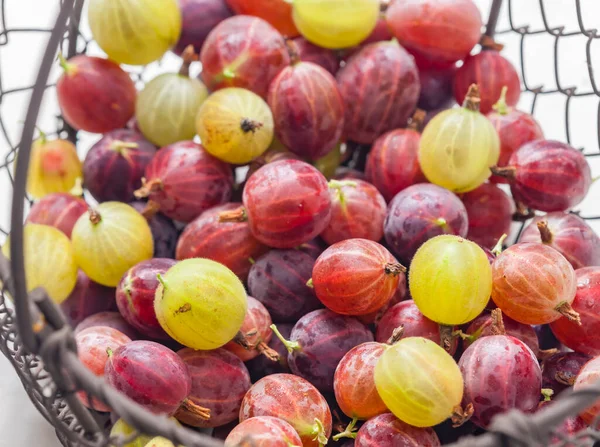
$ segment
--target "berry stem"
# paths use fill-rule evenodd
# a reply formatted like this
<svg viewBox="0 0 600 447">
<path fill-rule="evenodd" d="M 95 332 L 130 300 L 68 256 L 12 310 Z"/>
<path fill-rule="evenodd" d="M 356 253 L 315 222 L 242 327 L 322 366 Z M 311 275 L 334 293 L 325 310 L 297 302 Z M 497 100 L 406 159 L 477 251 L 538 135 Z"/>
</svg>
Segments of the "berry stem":
<svg viewBox="0 0 600 447">
<path fill-rule="evenodd" d="M 321 447 L 325 446 L 328 442 L 328 440 L 323 423 L 317 418 L 314 419 L 315 423 L 311 434 L 313 434 L 316 436 L 312 439 L 319 442 L 319 447 Z"/>
<path fill-rule="evenodd" d="M 107 355 L 108 357 L 112 357 L 113 356 L 113 352 L 112 348 L 108 347 L 106 350 Z"/>
<path fill-rule="evenodd" d="M 67 75 L 73 74 L 75 72 L 76 68 L 73 64 L 68 63 L 61 51 L 58 52 L 58 56 L 57 58 L 61 67 Z"/>
<path fill-rule="evenodd" d="M 548 402 L 551 401 L 553 394 L 554 396 L 554 392 L 552 389 L 548 388 L 543 388 L 542 387 L 541 392 L 543 399 L 544 402 Z"/>
<path fill-rule="evenodd" d="M 502 311 L 499 309 L 495 309 L 491 311 L 491 318 L 492 322 L 491 327 L 491 331 L 492 335 L 506 335 L 506 332 L 502 316 Z"/>
<path fill-rule="evenodd" d="M 247 215 L 244 207 L 240 207 L 236 209 L 228 211 L 221 212 L 219 215 L 219 222 L 243 222 L 247 221 Z"/>
<path fill-rule="evenodd" d="M 225 68 L 222 73 L 223 77 L 227 78 L 228 79 L 233 79 L 235 78 L 235 74 L 231 69 L 227 68 Z"/>
<path fill-rule="evenodd" d="M 546 244 L 550 244 L 551 243 L 553 239 L 553 235 L 551 231 L 548 226 L 548 222 L 546 221 L 541 221 L 537 223 L 538 230 L 539 230 L 542 243 Z"/>
<path fill-rule="evenodd" d="M 400 325 L 393 330 L 392 334 L 386 343 L 390 345 L 392 345 L 396 343 L 401 339 L 404 334 L 404 325 Z"/>
<path fill-rule="evenodd" d="M 198 61 L 198 55 L 195 53 L 194 46 L 190 44 L 184 50 L 181 56 L 183 60 L 183 62 L 178 73 L 180 76 L 189 77 L 190 75 L 189 69 L 191 64 L 196 61 Z"/>
<path fill-rule="evenodd" d="M 509 180 L 513 180 L 515 178 L 516 174 L 516 167 L 512 166 L 498 167 L 500 166 L 492 166 L 490 169 L 492 173 L 492 174 L 505 178 Z"/>
<path fill-rule="evenodd" d="M 119 140 L 115 140 L 110 144 L 109 149 L 113 150 L 117 152 L 122 155 L 125 149 L 135 148 L 139 147 L 138 143 L 132 142 L 127 142 Z"/>
<path fill-rule="evenodd" d="M 288 52 L 290 58 L 291 66 L 295 65 L 301 61 L 298 47 L 296 43 L 293 39 L 289 38 L 285 39 L 286 48 Z"/>
<path fill-rule="evenodd" d="M 581 326 L 581 321 L 579 313 L 573 309 L 570 303 L 566 301 L 563 301 L 554 309 L 569 320 Z"/>
<path fill-rule="evenodd" d="M 440 338 L 440 346 L 443 347 L 446 352 L 450 352 L 452 347 L 453 341 L 455 337 L 453 334 L 454 330 L 453 326 L 439 324 Z"/>
<path fill-rule="evenodd" d="M 576 380 L 576 375 L 566 373 L 566 372 L 562 371 L 558 371 L 555 375 L 555 380 L 562 384 L 563 384 L 567 386 L 573 386 Z"/>
<path fill-rule="evenodd" d="M 263 125 L 263 123 L 258 122 L 254 120 L 247 118 L 242 118 L 240 124 L 241 130 L 245 133 L 251 132 L 253 133 L 258 129 L 260 129 Z"/>
<path fill-rule="evenodd" d="M 280 356 L 278 352 L 271 348 L 263 341 L 262 341 L 256 345 L 255 349 L 270 360 L 276 362 L 280 361 Z"/>
<path fill-rule="evenodd" d="M 314 288 L 313 280 L 312 278 L 308 278 L 310 279 L 306 282 L 306 286 L 310 288 Z"/>
<path fill-rule="evenodd" d="M 99 214 L 97 210 L 90 208 L 89 213 L 89 218 L 90 222 L 94 225 L 96 225 L 101 222 L 102 219 L 100 214 Z"/>
<path fill-rule="evenodd" d="M 40 135 L 38 139 L 40 140 L 40 144 L 44 145 L 47 141 L 47 135 L 40 127 L 36 125 L 35 128 L 39 133 Z"/>
<path fill-rule="evenodd" d="M 485 35 L 483 35 L 480 40 L 480 45 L 482 46 L 482 50 L 490 50 L 501 51 L 504 47 L 504 45 L 496 42 L 492 37 Z"/>
<path fill-rule="evenodd" d="M 83 197 L 83 181 L 81 177 L 77 177 L 75 181 L 75 185 L 69 190 L 69 194 L 79 197 Z"/>
<path fill-rule="evenodd" d="M 355 427 L 357 422 L 357 418 L 355 416 L 345 429 L 344 431 L 337 434 L 332 437 L 333 440 L 336 441 L 343 438 L 348 438 L 355 439 L 357 435 L 356 430 L 357 430 Z"/>
<path fill-rule="evenodd" d="M 200 406 L 194 403 L 189 399 L 185 399 L 180 408 L 182 408 L 188 412 L 201 418 L 205 420 L 209 420 L 211 415 L 210 409 Z"/>
<path fill-rule="evenodd" d="M 385 274 L 391 275 L 393 276 L 397 276 L 401 273 L 404 273 L 408 270 L 402 264 L 398 263 L 386 263 L 384 266 L 384 270 Z"/>
<path fill-rule="evenodd" d="M 147 197 L 153 193 L 157 192 L 163 189 L 164 186 L 161 179 L 153 179 L 147 182 L 145 178 L 142 178 L 142 187 L 134 192 L 134 196 L 139 199 L 139 198 L 143 198 Z"/>
<path fill-rule="evenodd" d="M 160 209 L 160 206 L 158 202 L 151 200 L 149 200 L 144 208 L 141 213 L 144 218 L 148 221 L 149 221 L 157 214 Z"/>
<path fill-rule="evenodd" d="M 419 132 L 421 132 L 426 115 L 425 111 L 421 109 L 416 109 L 407 127 L 409 129 Z"/>
<path fill-rule="evenodd" d="M 472 111 L 479 112 L 480 108 L 480 102 L 481 102 L 479 89 L 478 85 L 474 83 L 475 84 L 471 84 L 466 95 L 463 103 L 463 107 L 467 109 Z"/>
<path fill-rule="evenodd" d="M 537 353 L 536 357 L 537 357 L 539 361 L 543 362 L 544 361 L 550 357 L 558 353 L 558 349 L 554 348 L 550 348 L 552 349 L 541 350 L 541 348 Z"/>
<path fill-rule="evenodd" d="M 298 342 L 292 341 L 287 340 L 280 332 L 275 324 L 271 324 L 270 327 L 275 334 L 280 340 L 284 345 L 289 353 L 291 353 L 294 351 L 298 351 L 302 349 L 300 344 Z"/>
<path fill-rule="evenodd" d="M 234 337 L 232 341 L 239 345 L 246 350 L 250 350 L 254 348 L 253 347 L 249 342 L 244 334 L 240 331 L 238 331 Z"/>
<path fill-rule="evenodd" d="M 454 428 L 460 427 L 462 425 L 471 418 L 474 412 L 474 408 L 472 403 L 468 403 L 464 410 L 459 404 L 453 408 L 453 412 L 451 418 L 452 423 Z"/>
<path fill-rule="evenodd" d="M 509 111 L 509 108 L 506 102 L 506 96 L 508 88 L 507 86 L 503 86 L 501 92 L 500 96 L 498 100 L 492 107 L 492 109 L 501 115 L 507 115 Z"/>
<path fill-rule="evenodd" d="M 472 343 L 478 339 L 481 334 L 482 330 L 480 327 L 475 333 L 471 334 L 467 334 L 462 331 L 463 330 L 456 330 L 452 332 L 452 336 L 455 337 L 459 337 L 463 340 Z"/>
<path fill-rule="evenodd" d="M 503 249 L 503 244 L 506 239 L 508 235 L 507 234 L 503 234 L 498 240 L 498 241 L 494 247 L 492 248 L 491 253 L 496 257 L 500 255 Z"/>
<path fill-rule="evenodd" d="M 168 289 L 167 288 L 167 286 L 166 282 L 163 277 L 159 272 L 157 275 L 157 279 L 161 284 L 164 290 Z"/>
<path fill-rule="evenodd" d="M 449 231 L 449 226 L 445 218 L 440 217 L 436 219 L 435 218 L 434 224 L 440 227 L 445 232 L 443 233 L 448 233 Z"/>
<path fill-rule="evenodd" d="M 348 180 L 339 180 L 333 179 L 328 182 L 328 187 L 334 189 L 340 189 L 344 187 L 344 186 L 353 187 L 357 187 L 357 183 L 356 181 Z"/>
</svg>

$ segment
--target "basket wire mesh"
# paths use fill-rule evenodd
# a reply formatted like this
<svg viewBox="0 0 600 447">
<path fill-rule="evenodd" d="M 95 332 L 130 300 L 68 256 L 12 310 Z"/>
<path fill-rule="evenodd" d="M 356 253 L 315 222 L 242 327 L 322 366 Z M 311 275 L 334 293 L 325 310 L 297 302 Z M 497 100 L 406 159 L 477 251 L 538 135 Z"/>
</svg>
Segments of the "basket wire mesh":
<svg viewBox="0 0 600 447">
<path fill-rule="evenodd" d="M 5 87 L 0 69 L 0 144 L 7 146 L 6 155 L 0 162 L 0 173 L 8 178 L 13 189 L 11 224 L 11 262 L 0 253 L 0 349 L 13 366 L 33 404 L 55 429 L 59 440 L 65 446 L 99 447 L 109 445 L 124 445 L 140 433 L 163 436 L 185 446 L 212 447 L 222 446 L 221 442 L 206 435 L 177 426 L 164 417 L 149 414 L 136 404 L 109 387 L 85 368 L 78 360 L 73 334 L 59 309 L 40 288 L 26 294 L 24 271 L 22 222 L 26 205 L 30 202 L 25 193 L 25 185 L 29 153 L 43 95 L 55 85 L 47 83 L 58 48 L 68 57 L 85 52 L 91 40 L 80 32 L 79 22 L 84 0 L 61 0 L 59 13 L 54 27 L 44 28 L 11 27 L 6 14 L 8 0 L 0 0 L 0 50 L 11 43 L 11 37 L 21 33 L 48 34 L 48 41 L 35 84 L 26 86 Z M 492 0 L 486 35 L 518 36 L 520 48 L 520 66 L 523 89 L 531 95 L 531 112 L 535 115 L 539 97 L 561 94 L 564 99 L 564 121 L 566 141 L 571 144 L 573 136 L 571 118 L 574 100 L 585 97 L 596 98 L 597 104 L 594 126 L 599 147 L 581 149 L 591 159 L 600 155 L 600 81 L 596 82 L 594 70 L 594 42 L 600 42 L 600 32 L 586 24 L 583 0 L 572 0 L 564 3 L 575 9 L 579 29 L 566 31 L 565 26 L 550 24 L 548 10 L 551 0 L 538 0 L 543 26 L 538 28 L 518 23 L 515 17 L 522 0 L 506 0 L 505 5 L 509 28 L 496 31 L 502 0 Z M 566 417 L 575 415 L 600 397 L 600 384 L 579 392 L 566 391 L 559 397 L 558 402 L 533 415 L 524 415 L 516 410 L 495 417 L 488 433 L 480 436 L 463 438 L 453 446 L 547 446 L 552 432 Z M 590 88 L 584 89 L 561 83 L 559 49 L 561 40 L 575 36 L 586 38 L 586 63 Z M 541 34 L 554 38 L 554 87 L 531 84 L 528 75 L 525 48 L 529 40 Z M 114 413 L 137 429 L 126 439 L 111 439 L 106 432 L 111 423 L 107 415 L 85 409 L 75 394 L 80 389 L 108 404 Z M 7 116 L 3 104 L 9 96 L 31 91 L 31 97 L 20 141 L 11 141 L 6 120 L 15 120 L 14 116 Z M 556 446 L 588 446 L 600 441 L 600 433 L 595 422 L 590 428 L 568 438 L 560 434 Z M 76 141 L 78 134 L 57 115 L 56 131 L 47 134 Z M 8 235 L 10 229 L 0 226 L 0 239 Z M 583 216 L 589 220 L 600 220 L 600 215 Z M 138 71 L 131 75 L 137 81 L 143 79 Z M 14 162 L 19 151 L 19 161 Z M 521 223 L 519 234 L 525 224 Z"/>
</svg>

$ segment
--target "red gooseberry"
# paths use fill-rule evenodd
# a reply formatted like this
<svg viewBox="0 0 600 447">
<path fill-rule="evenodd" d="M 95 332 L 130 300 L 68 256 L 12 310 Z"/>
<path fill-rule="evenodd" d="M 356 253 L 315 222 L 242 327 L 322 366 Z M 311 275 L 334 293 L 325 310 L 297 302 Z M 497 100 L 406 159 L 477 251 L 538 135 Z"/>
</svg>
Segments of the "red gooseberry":
<svg viewBox="0 0 600 447">
<path fill-rule="evenodd" d="M 466 209 L 468 218 L 468 229 L 467 238 L 475 242 L 483 247 L 493 247 L 501 236 L 505 234 L 510 234 L 514 204 L 510 198 L 503 190 L 491 183 L 485 183 L 475 189 L 459 196 Z"/>
<path fill-rule="evenodd" d="M 147 203 L 143 201 L 136 201 L 128 204 L 144 216 L 149 224 L 153 239 L 154 245 L 154 251 L 153 256 L 156 258 L 167 258 L 174 259 L 176 246 L 179 236 L 179 232 L 172 220 L 158 212 L 160 206 L 155 202 Z"/>
<path fill-rule="evenodd" d="M 543 388 L 552 390 L 556 394 L 570 387 L 572 387 L 581 369 L 592 357 L 586 354 L 574 352 L 558 352 L 545 359 L 542 364 L 542 384 Z"/>
<path fill-rule="evenodd" d="M 101 285 L 93 281 L 80 269 L 77 275 L 77 280 L 73 290 L 66 300 L 60 303 L 60 307 L 69 324 L 74 328 L 81 322 L 88 317 L 100 312 L 117 310 L 115 299 L 115 289 Z"/>
<path fill-rule="evenodd" d="M 407 0 L 398 0 L 391 3 L 386 14 L 387 21 L 392 33 L 407 50 L 414 55 L 419 66 L 447 66 L 465 58 L 480 40 L 482 24 L 482 19 L 478 8 L 472 0 L 422 0 L 418 2 Z"/>
<path fill-rule="evenodd" d="M 585 220 L 574 214 L 559 212 L 553 212 L 542 216 L 536 216 L 520 235 L 519 242 L 541 242 L 557 250 L 570 262 L 574 269 L 591 266 L 600 266 L 600 238 L 588 224 Z"/>
<path fill-rule="evenodd" d="M 575 351 L 593 356 L 600 355 L 600 267 L 587 267 L 575 271 L 577 285 L 576 294 L 572 304 L 573 311 L 578 313 L 580 317 L 580 324 L 563 317 L 553 321 L 550 325 L 552 332 L 562 344 Z"/>
<path fill-rule="evenodd" d="M 225 440 L 225 447 L 245 447 L 249 442 L 248 447 L 283 447 L 298 446 L 302 445 L 302 441 L 294 428 L 288 423 L 281 419 L 270 416 L 258 416 L 247 419 L 235 427 L 229 434 Z"/>
<path fill-rule="evenodd" d="M 332 204 L 332 215 L 329 223 L 320 236 L 326 243 L 331 244 L 353 238 L 360 238 L 375 241 L 381 240 L 383 236 L 383 224 L 386 214 L 386 202 L 375 186 L 365 181 L 360 180 L 348 181 L 341 181 L 333 180 L 328 183 Z"/>
<path fill-rule="evenodd" d="M 541 127 L 532 115 L 518 110 L 506 104 L 506 95 L 507 89 L 505 85 L 502 89 L 500 98 L 497 103 L 493 105 L 493 111 L 489 112 L 487 116 L 494 126 L 498 134 L 500 141 L 500 156 L 497 164 L 500 168 L 506 166 L 512 154 L 524 144 L 544 137 Z M 506 179 L 494 175 L 489 180 L 494 183 L 509 183 Z"/>
<path fill-rule="evenodd" d="M 293 65 L 282 69 L 275 77 L 269 87 L 267 100 L 272 112 L 275 126 L 275 133 L 281 142 L 292 152 L 307 159 L 314 160 L 327 155 L 338 143 L 344 127 L 344 104 L 338 89 L 335 78 L 323 68 L 310 62 L 302 62 L 294 61 Z"/>
<path fill-rule="evenodd" d="M 413 116 L 410 128 L 393 130 L 382 135 L 375 141 L 368 157 L 365 169 L 366 179 L 377 187 L 388 203 L 399 192 L 414 184 L 426 182 L 426 179 L 420 168 L 418 157 L 420 134 L 417 129 L 417 122 L 421 115 Z"/>
<path fill-rule="evenodd" d="M 530 412 L 537 408 L 541 392 L 542 374 L 537 360 L 535 356 L 525 343 L 511 336 L 505 335 L 491 335 L 479 339 L 464 351 L 458 363 L 464 380 L 464 392 L 463 401 L 465 405 L 471 403 L 474 409 L 471 421 L 485 429 L 496 414 L 515 408 L 525 412 Z"/>
<path fill-rule="evenodd" d="M 514 199 L 528 207 L 545 212 L 568 210 L 581 202 L 586 195 L 592 182 L 590 167 L 582 153 L 569 145 L 557 141 L 547 140 L 536 140 L 522 146 L 509 159 L 508 166 L 502 167 L 493 167 L 492 172 L 508 179 Z"/>
<path fill-rule="evenodd" d="M 290 60 L 283 36 L 267 22 L 260 18 L 246 15 L 229 17 L 219 23 L 208 35 L 205 41 L 200 54 L 200 59 L 202 66 L 201 78 L 208 88 L 213 91 L 227 87 L 241 87 L 252 91 L 261 97 L 266 98 L 270 83 L 283 68 L 289 65 Z"/>
<path fill-rule="evenodd" d="M 115 329 L 124 334 L 132 340 L 137 340 L 142 336 L 130 325 L 126 322 L 119 312 L 115 311 L 104 311 L 102 312 L 96 313 L 82 320 L 75 328 L 74 333 L 77 334 L 89 328 L 96 327 L 107 327 Z"/>
<path fill-rule="evenodd" d="M 438 437 L 432 428 L 420 428 L 412 426 L 399 420 L 391 413 L 384 413 L 368 420 L 357 432 L 354 444 L 355 447 L 369 447 L 373 446 L 386 447 L 398 446 L 415 447 L 437 447 L 441 445 Z"/>
<path fill-rule="evenodd" d="M 303 447 L 315 447 L 326 444 L 332 429 L 332 416 L 326 400 L 312 384 L 300 377 L 289 374 L 273 374 L 258 381 L 251 387 L 243 399 L 240 411 L 240 422 L 258 416 L 274 416 L 287 422 L 299 433 Z"/>
<path fill-rule="evenodd" d="M 159 210 L 169 218 L 184 222 L 189 222 L 206 210 L 214 206 L 227 202 L 231 195 L 233 187 L 233 175 L 229 166 L 206 152 L 202 146 L 191 141 L 185 141 L 172 144 L 161 149 L 146 168 L 144 186 L 135 192 L 137 198 L 147 197 L 158 204 Z"/>
<path fill-rule="evenodd" d="M 409 262 L 422 244 L 433 237 L 444 234 L 452 234 L 466 238 L 468 227 L 468 220 L 466 208 L 457 196 L 451 192 L 437 185 L 421 183 L 411 186 L 398 193 L 388 205 L 388 212 L 384 224 L 384 235 L 390 250 L 404 262 Z"/>
<path fill-rule="evenodd" d="M 83 55 L 78 55 L 67 61 L 60 55 L 61 65 L 64 71 L 56 86 L 59 105 L 62 112 L 62 116 L 66 122 L 76 129 L 94 133 L 103 133 L 116 129 L 124 127 L 134 114 L 137 91 L 134 83 L 127 73 L 116 63 L 107 59 Z"/>
<path fill-rule="evenodd" d="M 191 390 L 188 398 L 196 405 L 208 409 L 210 413 L 210 420 L 200 416 L 194 411 L 189 411 L 185 406 L 178 409 L 174 416 L 185 424 L 197 427 L 215 427 L 224 425 L 237 419 L 242 400 L 251 385 L 250 376 L 244 364 L 236 355 L 221 348 L 209 351 L 195 351 L 189 348 L 185 348 L 177 352 L 189 371 L 192 383 Z"/>
<path fill-rule="evenodd" d="M 315 263 L 312 274 L 312 282 L 317 296 L 324 305 L 334 312 L 345 315 L 363 315 L 376 311 L 389 301 L 396 291 L 399 281 L 399 276 L 403 276 L 406 270 L 391 254 L 386 248 L 376 242 L 364 239 L 347 239 L 332 245 L 321 254 Z"/>
<path fill-rule="evenodd" d="M 291 4 L 284 0 L 225 0 L 230 7 L 237 15 L 248 15 L 260 17 L 271 25 L 283 35 L 287 37 L 293 37 L 299 34 L 293 21 L 292 16 L 292 8 Z"/>
<path fill-rule="evenodd" d="M 88 206 L 83 199 L 68 193 L 52 193 L 43 197 L 33 205 L 28 215 L 25 223 L 32 223 L 51 226 L 58 229 L 70 238 L 74 226 L 79 217 L 88 210 Z"/>
<path fill-rule="evenodd" d="M 574 385 L 574 389 L 575 391 L 584 389 L 588 387 L 597 386 L 597 384 L 600 379 L 600 355 L 592 359 L 584 365 L 576 379 Z M 600 414 L 600 401 L 596 401 L 596 403 L 580 413 L 580 417 L 588 424 L 592 424 Z"/>
<path fill-rule="evenodd" d="M 252 266 L 252 262 L 269 249 L 253 237 L 247 222 L 221 222 L 219 217 L 222 212 L 239 209 L 242 203 L 228 203 L 211 208 L 203 213 L 185 227 L 177 243 L 176 258 L 179 260 L 198 257 L 210 259 L 219 262 L 233 271 L 241 280 L 245 281 Z"/>
<path fill-rule="evenodd" d="M 79 359 L 85 367 L 97 376 L 103 376 L 105 372 L 105 365 L 108 359 L 107 353 L 107 349 L 114 350 L 132 341 L 129 337 L 117 330 L 109 327 L 90 327 L 76 334 L 75 339 L 77 346 Z M 110 408 L 103 403 L 94 398 L 90 401 L 85 391 L 81 391 L 77 394 L 84 404 L 89 407 L 102 412 L 110 411 Z"/>
<path fill-rule="evenodd" d="M 242 221 L 247 219 L 252 233 L 255 238 L 266 245 L 277 248 L 293 248 L 314 238 L 325 229 L 331 216 L 331 202 L 328 185 L 324 176 L 315 168 L 307 163 L 297 160 L 283 160 L 267 164 L 254 173 L 247 181 L 243 193 L 244 208 L 237 211 L 221 213 L 221 221 Z"/>
<path fill-rule="evenodd" d="M 520 98 L 521 90 L 519 76 L 514 66 L 496 50 L 484 48 L 481 52 L 466 59 L 464 63 L 456 72 L 454 78 L 454 97 L 459 104 L 463 101 L 471 84 L 478 84 L 480 92 L 480 113 L 487 114 L 493 110 L 493 106 L 500 97 L 503 88 L 506 87 L 506 102 L 508 106 L 514 107 Z"/>
<path fill-rule="evenodd" d="M 368 342 L 356 346 L 346 353 L 337 366 L 334 377 L 334 390 L 336 401 L 342 411 L 349 417 L 359 419 L 367 419 L 388 411 L 386 406 L 381 399 L 375 386 L 374 377 L 374 371 L 375 365 L 386 348 L 383 343 Z"/>
<path fill-rule="evenodd" d="M 346 106 L 344 135 L 347 139 L 364 144 L 371 144 L 381 135 L 388 131 L 405 126 L 415 108 L 419 96 L 420 88 L 416 66 L 411 56 L 395 41 L 388 41 L 369 44 L 352 56 L 337 74 L 337 79 L 342 97 Z M 349 107 L 354 104 L 361 107 Z"/>
<path fill-rule="evenodd" d="M 195 54 L 199 54 L 206 38 L 212 29 L 219 23 L 232 15 L 232 11 L 229 9 L 225 0 L 180 0 L 178 1 L 182 19 L 181 32 L 179 39 L 173 50 L 176 54 L 181 55 L 189 45 L 193 45 Z"/>
<path fill-rule="evenodd" d="M 530 243 L 519 243 L 510 247 L 499 255 L 492 265 L 492 298 L 498 307 L 511 318 L 525 324 L 545 324 L 557 320 L 563 315 L 576 322 L 580 322 L 580 316 L 571 306 L 577 289 L 575 272 L 569 262 L 557 251 L 552 248 L 542 244 Z"/>
<path fill-rule="evenodd" d="M 292 59 L 297 56 L 302 61 L 307 62 L 311 62 L 320 66 L 327 70 L 330 74 L 335 75 L 339 69 L 340 63 L 334 51 L 330 49 L 323 48 L 313 44 L 303 37 L 298 37 L 287 41 L 286 42 Z"/>
<path fill-rule="evenodd" d="M 86 156 L 83 164 L 84 186 L 98 202 L 111 201 L 117 201 L 128 202 L 134 199 L 134 191 L 141 187 L 145 170 L 156 152 L 156 147 L 145 139 L 142 135 L 134 131 L 126 129 L 118 129 L 107 133 L 91 147 Z"/>
<path fill-rule="evenodd" d="M 288 365 L 293 373 L 306 379 L 323 392 L 333 392 L 333 386 L 335 370 L 343 356 L 352 348 L 362 343 L 373 341 L 373 335 L 365 325 L 356 319 L 334 313 L 326 309 L 320 309 L 309 313 L 299 319 L 292 330 L 289 341 L 284 339 L 278 332 L 276 326 L 272 326 L 275 333 L 282 341 L 288 350 Z"/>
</svg>

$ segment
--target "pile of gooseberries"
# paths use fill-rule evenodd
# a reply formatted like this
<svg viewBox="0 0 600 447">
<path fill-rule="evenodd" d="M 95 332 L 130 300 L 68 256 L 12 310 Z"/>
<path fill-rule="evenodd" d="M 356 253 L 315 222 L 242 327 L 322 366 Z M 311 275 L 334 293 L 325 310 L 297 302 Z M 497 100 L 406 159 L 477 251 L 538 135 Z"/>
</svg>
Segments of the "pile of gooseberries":
<svg viewBox="0 0 600 447">
<path fill-rule="evenodd" d="M 600 238 L 577 211 L 594 180 L 584 154 L 564 142 L 547 140 L 533 116 L 517 108 L 521 84 L 514 66 L 489 38 L 481 40 L 482 16 L 472 0 L 379 1 L 375 0 L 90 0 L 88 12 L 92 35 L 107 57 L 58 58 L 63 71 L 56 87 L 63 120 L 75 129 L 98 134 L 90 148 L 41 134 L 32 147 L 26 192 L 34 202 L 23 229 L 27 290 L 42 287 L 75 329 L 79 357 L 84 366 L 145 409 L 221 438 L 227 446 L 440 446 L 468 433 L 486 431 L 497 415 L 513 410 L 544 411 L 549 393 L 586 387 L 600 378 Z M 76 394 L 93 411 L 114 413 L 111 436 L 129 438 L 130 446 L 173 446 L 165 438 L 130 437 L 136 430 L 96 395 Z M 121 65 L 144 65 L 158 60 L 169 50 L 182 58 L 177 67 L 150 80 L 140 90 Z M 600 412 L 600 403 L 557 427 L 557 436 L 585 429 Z M 517 237 L 512 222 L 532 219 Z M 10 255 L 10 236 L 1 250 Z"/>
</svg>

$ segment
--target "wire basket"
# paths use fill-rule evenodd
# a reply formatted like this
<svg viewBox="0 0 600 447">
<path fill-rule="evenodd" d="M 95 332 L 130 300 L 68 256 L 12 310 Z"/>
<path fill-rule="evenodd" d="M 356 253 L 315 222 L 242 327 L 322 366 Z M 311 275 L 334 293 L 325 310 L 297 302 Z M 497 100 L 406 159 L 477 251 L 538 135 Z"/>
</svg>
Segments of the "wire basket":
<svg viewBox="0 0 600 447">
<path fill-rule="evenodd" d="M 78 29 L 84 0 L 60 0 L 60 12 L 52 29 L 12 28 L 5 17 L 8 0 L 0 0 L 0 49 L 10 44 L 12 36 L 19 33 L 48 33 L 49 39 L 34 85 L 8 89 L 3 85 L 0 71 L 0 138 L 9 148 L 7 155 L 0 163 L 0 176 L 7 176 L 13 189 L 11 220 L 11 262 L 0 253 L 0 349 L 14 367 L 31 401 L 43 416 L 52 424 L 61 443 L 66 446 L 120 446 L 132 440 L 139 433 L 155 436 L 159 435 L 188 447 L 219 447 L 223 444 L 207 434 L 183 428 L 162 417 L 151 414 L 107 385 L 102 379 L 93 375 L 78 360 L 73 333 L 60 310 L 41 289 L 26 293 L 23 251 L 23 216 L 28 199 L 25 192 L 27 169 L 35 126 L 44 94 L 53 85 L 46 85 L 59 48 L 68 57 L 85 52 L 90 41 Z M 600 31 L 587 27 L 583 0 L 562 1 L 561 8 L 572 8 L 577 17 L 578 30 L 567 30 L 562 25 L 549 23 L 547 13 L 551 0 L 538 0 L 542 26 L 536 28 L 521 24 L 517 18 L 517 4 L 522 8 L 523 0 L 507 0 L 503 10 L 508 16 L 509 29 L 495 32 L 503 0 L 493 0 L 486 34 L 491 37 L 497 34 L 520 45 L 520 66 L 524 91 L 529 92 L 532 113 L 536 114 L 539 98 L 557 94 L 563 101 L 565 138 L 571 145 L 574 133 L 571 114 L 578 99 L 586 98 L 595 100 L 597 116 L 584 124 L 589 129 L 592 124 L 600 146 L 600 85 L 594 77 L 594 56 L 600 58 L 600 48 L 594 47 L 594 43 L 600 43 Z M 569 391 L 563 392 L 556 403 L 533 415 L 525 415 L 516 410 L 497 416 L 486 434 L 462 439 L 453 446 L 546 446 L 552 432 L 566 417 L 575 415 L 600 397 L 600 383 L 593 387 L 577 392 Z M 549 88 L 533 83 L 528 76 L 525 48 L 529 41 L 541 35 L 554 39 L 553 60 L 554 86 Z M 584 40 L 588 81 L 585 89 L 561 83 L 559 48 L 562 41 L 574 36 Z M 17 92 L 32 91 L 19 144 L 11 142 L 2 108 L 3 100 Z M 111 439 L 106 428 L 111 424 L 107 416 L 84 408 L 75 393 L 78 389 L 104 402 L 119 416 L 137 430 L 127 439 Z M 552 445 L 563 446 L 589 446 L 600 439 L 600 430 L 595 430 L 596 422 L 588 429 Z M 78 134 L 58 117 L 55 135 L 75 141 Z M 588 157 L 600 157 L 600 147 L 582 149 Z M 581 216 L 591 220 L 600 220 L 600 216 Z M 8 228 L 0 228 L 0 235 L 8 235 Z M 8 304 L 8 296 L 14 301 L 14 307 Z M 141 80 L 139 73 L 132 73 L 137 80 Z"/>
</svg>

